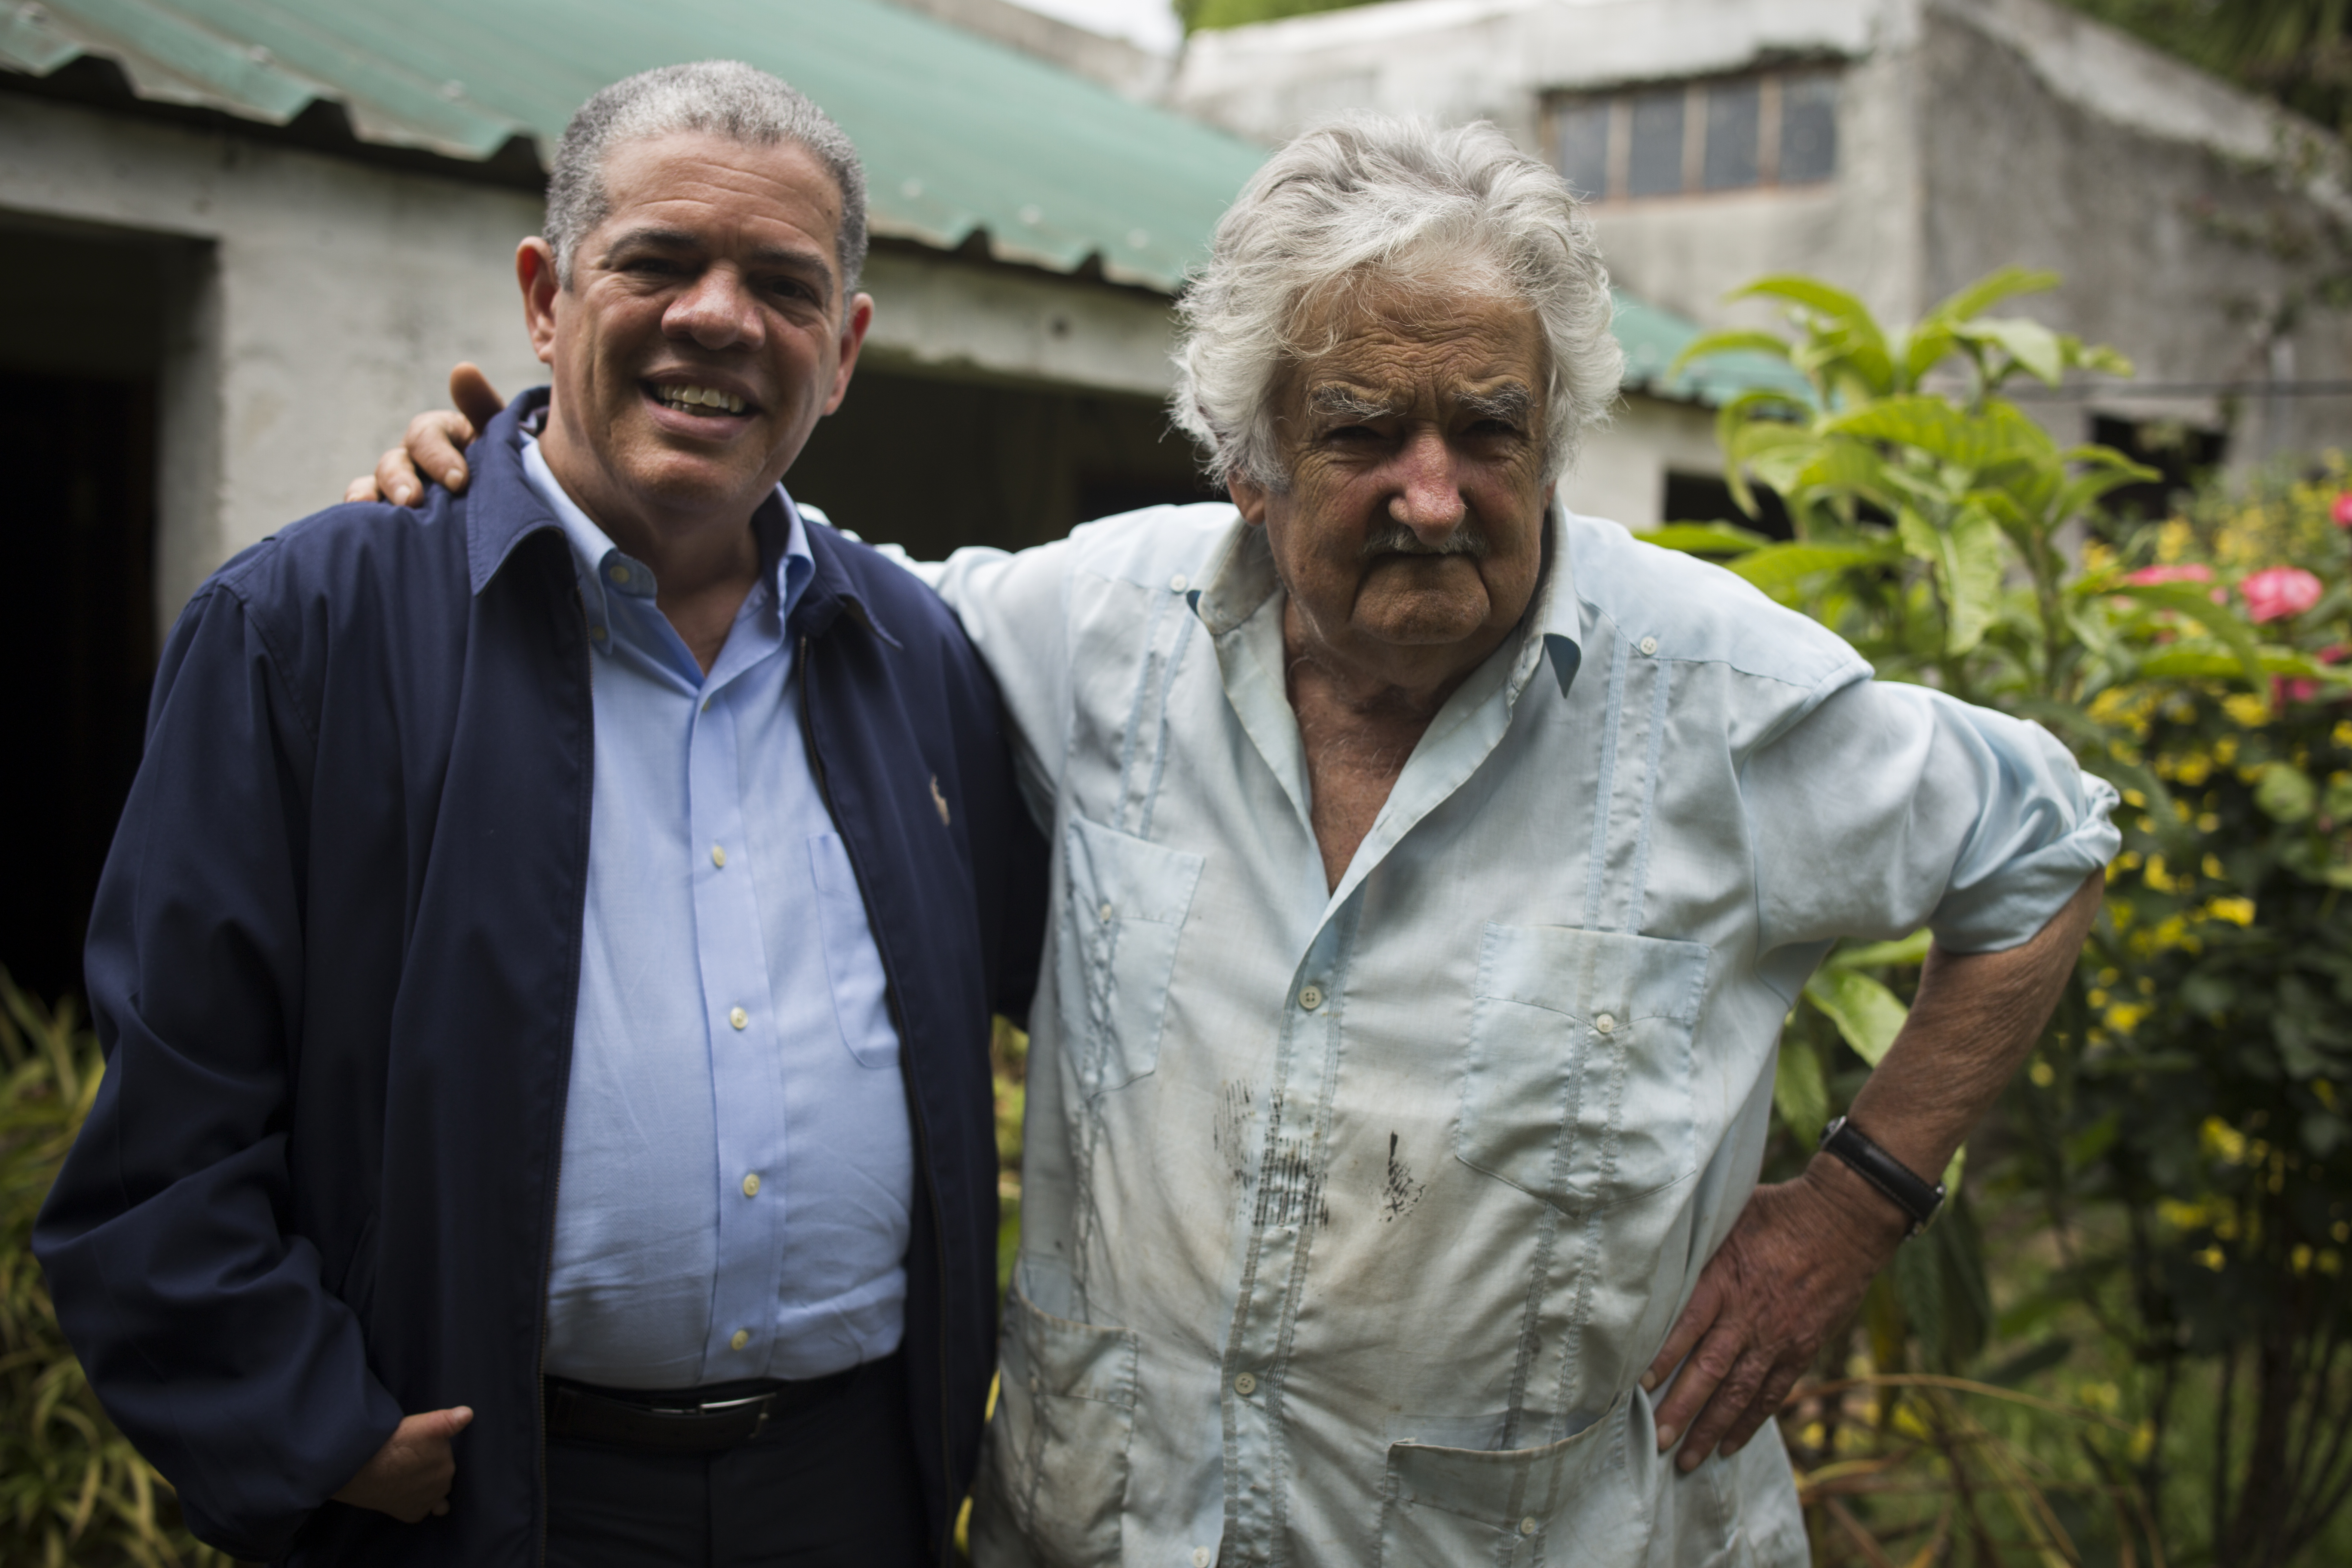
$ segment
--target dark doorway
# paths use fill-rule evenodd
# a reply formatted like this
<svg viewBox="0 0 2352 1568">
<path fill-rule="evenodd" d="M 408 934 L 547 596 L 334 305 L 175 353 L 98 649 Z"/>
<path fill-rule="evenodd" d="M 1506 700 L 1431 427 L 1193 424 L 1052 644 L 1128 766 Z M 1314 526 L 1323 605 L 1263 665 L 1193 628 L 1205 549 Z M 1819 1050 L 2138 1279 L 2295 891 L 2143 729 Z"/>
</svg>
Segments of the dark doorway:
<svg viewBox="0 0 2352 1568">
<path fill-rule="evenodd" d="M 939 559 L 961 545 L 982 543 L 1015 548 L 1060 537 L 1080 521 L 1160 502 L 1224 499 L 1201 480 L 1192 443 L 1170 426 L 1162 405 L 1148 397 L 1045 389 L 861 365 L 841 410 L 821 423 L 785 481 L 794 497 L 823 508 L 834 522 L 871 541 L 898 543 L 919 558 Z"/>
<path fill-rule="evenodd" d="M 155 526 L 158 382 L 179 247 L 114 232 L 0 220 L 0 471 L 8 476 L 0 511 L 0 542 L 22 591 L 0 628 L 0 708 L 6 718 L 9 760 L 0 795 L 9 828 L 0 853 L 0 962 L 23 989 L 45 999 L 82 992 L 81 951 L 96 883 L 142 751 L 146 700 L 156 655 L 152 568 Z"/>
<path fill-rule="evenodd" d="M 96 882 L 141 753 L 145 702 L 155 658 L 151 580 L 156 402 L 153 381 L 80 379 L 0 371 L 0 471 L 9 475 L 5 532 L 11 568 L 28 590 L 1 624 L 0 650 L 13 763 L 6 770 L 7 847 L 0 853 L 0 959 L 21 987 L 46 999 L 81 990 L 81 948 Z"/>
<path fill-rule="evenodd" d="M 2184 495 L 2219 467 L 2226 455 L 2226 435 L 2173 420 L 2132 420 L 2095 414 L 2090 417 L 2092 442 L 2109 447 L 2158 471 L 2159 478 L 2110 490 L 2102 504 L 2109 516 L 2147 521 L 2168 518 L 2180 504 Z"/>
<path fill-rule="evenodd" d="M 1727 483 L 1718 475 L 1702 475 L 1669 470 L 1665 474 L 1662 517 L 1666 522 L 1725 522 L 1742 527 L 1784 541 L 1793 539 L 1793 528 L 1783 500 L 1771 489 L 1759 486 L 1751 487 L 1762 518 L 1752 518 L 1739 509 Z"/>
</svg>

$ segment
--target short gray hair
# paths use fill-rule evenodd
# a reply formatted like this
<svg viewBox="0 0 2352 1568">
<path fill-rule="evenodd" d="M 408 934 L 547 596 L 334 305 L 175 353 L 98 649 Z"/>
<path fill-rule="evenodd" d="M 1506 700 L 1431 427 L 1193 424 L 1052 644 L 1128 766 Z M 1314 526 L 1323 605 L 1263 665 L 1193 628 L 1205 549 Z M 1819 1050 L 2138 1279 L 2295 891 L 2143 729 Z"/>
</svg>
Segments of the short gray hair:
<svg viewBox="0 0 2352 1568">
<path fill-rule="evenodd" d="M 650 69 L 602 89 L 572 116 L 558 145 L 548 186 L 544 233 L 561 284 L 570 287 L 576 247 L 610 213 L 603 167 L 615 146 L 679 132 L 710 133 L 752 146 L 795 145 L 814 155 L 838 186 L 843 208 L 835 251 L 845 297 L 856 288 L 868 246 L 865 179 L 856 147 L 839 126 L 810 100 L 778 78 L 739 61 L 713 60 Z"/>
<path fill-rule="evenodd" d="M 1304 340 L 1326 291 L 1364 277 L 1445 285 L 1486 269 L 1506 294 L 1524 300 L 1539 320 L 1548 353 L 1544 476 L 1547 486 L 1572 463 L 1584 431 L 1605 418 L 1619 387 L 1622 354 L 1611 333 L 1610 286 L 1589 218 L 1562 179 L 1486 121 L 1444 130 L 1429 121 L 1358 112 L 1310 129 L 1274 153 L 1219 221 L 1209 258 L 1181 300 L 1172 418 L 1204 448 L 1213 479 L 1242 478 L 1278 490 L 1288 484 L 1276 435 L 1276 392 L 1286 367 L 1330 345 Z"/>
</svg>

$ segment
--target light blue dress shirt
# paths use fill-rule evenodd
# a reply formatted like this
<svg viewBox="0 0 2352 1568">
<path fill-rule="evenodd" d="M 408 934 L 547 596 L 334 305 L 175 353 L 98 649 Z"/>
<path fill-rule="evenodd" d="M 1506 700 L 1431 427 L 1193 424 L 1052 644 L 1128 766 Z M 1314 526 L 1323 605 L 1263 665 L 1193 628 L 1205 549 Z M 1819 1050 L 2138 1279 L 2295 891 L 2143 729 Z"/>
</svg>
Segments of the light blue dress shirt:
<svg viewBox="0 0 2352 1568">
<path fill-rule="evenodd" d="M 804 745 L 787 621 L 814 569 L 803 518 L 780 486 L 781 516 L 761 509 L 762 570 L 707 677 L 656 605 L 653 574 L 624 552 L 570 500 L 533 442 L 524 453 L 528 479 L 562 523 L 572 553 L 592 641 L 594 766 L 584 942 L 556 1212 L 545 1366 L 550 1373 L 607 1386 L 667 1390 L 752 1377 L 819 1377 L 891 1352 L 900 1342 L 914 1173 L 910 1125 L 883 971 L 851 867 L 814 777 Z"/>
<path fill-rule="evenodd" d="M 1754 1188 L 1769 1125 L 1777 1035 L 1806 977 L 1835 939 L 1899 937 L 1925 924 L 1955 952 L 2002 949 L 2028 939 L 2116 849 L 2112 792 L 2039 728 L 1916 687 L 1881 682 L 1846 644 L 1722 570 L 1640 543 L 1611 522 L 1555 515 L 1547 574 L 1524 622 L 1433 719 L 1335 888 L 1314 835 L 1309 772 L 1286 687 L 1285 596 L 1264 538 L 1226 505 L 1117 517 L 1020 555 L 970 549 L 931 574 L 998 679 L 1033 804 L 1052 826 L 1056 880 L 1028 1063 L 1022 1241 L 970 1537 L 979 1568 L 1066 1563 L 1732 1565 L 1801 1568 L 1809 1549 L 1778 1427 L 1684 1478 L 1656 1450 L 1653 1396 L 1637 1381 Z"/>
</svg>

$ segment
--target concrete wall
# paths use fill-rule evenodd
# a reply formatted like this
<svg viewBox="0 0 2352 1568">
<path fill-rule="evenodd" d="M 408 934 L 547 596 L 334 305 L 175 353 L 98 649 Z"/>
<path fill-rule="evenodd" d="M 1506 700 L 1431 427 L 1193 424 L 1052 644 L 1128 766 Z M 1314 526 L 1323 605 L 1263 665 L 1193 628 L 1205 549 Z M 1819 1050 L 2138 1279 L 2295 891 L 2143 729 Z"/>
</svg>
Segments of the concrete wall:
<svg viewBox="0 0 2352 1568">
<path fill-rule="evenodd" d="M 394 171 L 222 130 L 198 129 L 0 92 L 0 240 L 37 264 L 43 226 L 118 242 L 158 257 L 162 424 L 155 603 L 166 623 L 202 578 L 236 550 L 335 500 L 420 409 L 443 404 L 448 366 L 472 358 L 509 391 L 542 379 L 526 337 L 510 260 L 518 239 L 539 230 L 542 206 L 536 195 L 471 181 Z M 1113 396 L 1129 426 L 1168 387 L 1169 302 L 1151 293 L 896 247 L 877 249 L 866 282 L 878 303 L 870 350 L 876 370 Z M 0 297 L 0 360 L 29 366 L 69 350 L 77 330 L 35 285 Z"/>
<path fill-rule="evenodd" d="M 1575 469 L 1561 481 L 1559 491 L 1563 503 L 1577 512 L 1612 520 L 1633 530 L 1647 529 L 1670 519 L 1664 517 L 1664 485 L 1668 472 L 1706 477 L 1720 475 L 1721 462 L 1711 410 L 1636 395 L 1624 398 L 1609 426 L 1590 437 Z"/>
</svg>

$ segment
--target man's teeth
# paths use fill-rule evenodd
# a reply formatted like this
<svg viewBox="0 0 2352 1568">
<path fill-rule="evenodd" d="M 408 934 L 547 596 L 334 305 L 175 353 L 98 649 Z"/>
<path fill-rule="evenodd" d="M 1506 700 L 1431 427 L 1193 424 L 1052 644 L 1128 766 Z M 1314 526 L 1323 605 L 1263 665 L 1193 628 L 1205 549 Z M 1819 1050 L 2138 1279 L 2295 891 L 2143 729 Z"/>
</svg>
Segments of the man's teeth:
<svg viewBox="0 0 2352 1568">
<path fill-rule="evenodd" d="M 684 408 L 707 407 L 735 414 L 742 413 L 747 405 L 740 396 L 711 387 L 697 385 L 664 385 L 655 389 L 660 400 L 673 406 Z"/>
</svg>

